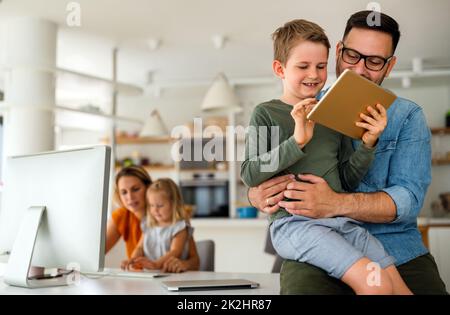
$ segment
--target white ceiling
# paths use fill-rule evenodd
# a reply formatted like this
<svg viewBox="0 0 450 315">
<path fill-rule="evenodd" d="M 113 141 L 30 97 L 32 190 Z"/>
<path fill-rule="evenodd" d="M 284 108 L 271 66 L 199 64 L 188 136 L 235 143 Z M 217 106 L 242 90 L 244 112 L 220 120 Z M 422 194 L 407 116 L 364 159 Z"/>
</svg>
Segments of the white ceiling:
<svg viewBox="0 0 450 315">
<path fill-rule="evenodd" d="M 158 80 L 191 79 L 211 79 L 218 71 L 223 71 L 232 78 L 270 76 L 272 52 L 270 34 L 286 21 L 296 18 L 302 18 L 315 21 L 325 29 L 333 45 L 341 38 L 347 18 L 354 12 L 365 9 L 369 0 L 347 0 L 343 1 L 327 0 L 304 1 L 298 0 L 188 0 L 77 0 L 81 7 L 81 27 L 69 28 L 66 24 L 66 5 L 71 1 L 55 0 L 3 0 L 0 4 L 0 18 L 11 16 L 36 16 L 57 22 L 61 27 L 61 34 L 65 34 L 68 42 L 62 42 L 59 47 L 71 46 L 69 41 L 74 35 L 95 38 L 104 43 L 104 47 L 118 45 L 121 49 L 119 66 L 124 78 L 128 81 L 144 83 L 148 71 L 154 71 L 154 78 Z M 421 0 L 379 0 L 382 10 L 398 20 L 403 35 L 398 48 L 399 63 L 397 69 L 410 69 L 412 57 L 424 58 L 425 68 L 450 67 L 450 0 L 425 1 Z M 77 50 L 66 49 L 68 56 L 58 56 L 67 62 L 84 64 L 95 75 L 102 62 L 110 66 L 110 60 L 93 61 L 84 53 L 94 46 L 88 45 Z M 210 37 L 214 34 L 224 34 L 230 39 L 222 50 L 215 50 Z M 156 51 L 149 51 L 145 43 L 150 38 L 162 39 L 162 46 Z M 333 61 L 329 70 L 334 71 Z"/>
</svg>

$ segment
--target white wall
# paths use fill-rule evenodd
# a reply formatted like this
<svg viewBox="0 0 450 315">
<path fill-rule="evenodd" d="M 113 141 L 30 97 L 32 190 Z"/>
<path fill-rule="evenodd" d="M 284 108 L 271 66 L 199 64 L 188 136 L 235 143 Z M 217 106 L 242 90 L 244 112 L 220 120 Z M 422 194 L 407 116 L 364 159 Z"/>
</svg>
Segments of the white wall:
<svg viewBox="0 0 450 315">
<path fill-rule="evenodd" d="M 57 63 L 58 67 L 70 69 L 80 72 L 107 78 L 112 78 L 112 52 L 115 42 L 104 37 L 98 36 L 84 32 L 80 32 L 80 30 L 76 28 L 66 28 L 60 27 L 58 31 L 57 52 L 58 50 Z"/>
<path fill-rule="evenodd" d="M 104 131 L 97 131 L 77 129 L 67 128 L 59 128 L 56 136 L 55 147 L 58 149 L 63 149 L 68 146 L 72 146 L 91 145 L 99 144 L 104 135 Z"/>
<path fill-rule="evenodd" d="M 448 110 L 450 110 L 450 78 L 443 77 L 445 78 L 430 78 L 412 79 L 412 84 L 410 88 L 403 88 L 399 87 L 399 81 L 393 79 L 385 82 L 384 86 L 393 90 L 393 92 L 400 96 L 414 101 L 422 107 L 428 123 L 430 127 L 443 127 L 445 124 L 445 115 Z"/>
</svg>

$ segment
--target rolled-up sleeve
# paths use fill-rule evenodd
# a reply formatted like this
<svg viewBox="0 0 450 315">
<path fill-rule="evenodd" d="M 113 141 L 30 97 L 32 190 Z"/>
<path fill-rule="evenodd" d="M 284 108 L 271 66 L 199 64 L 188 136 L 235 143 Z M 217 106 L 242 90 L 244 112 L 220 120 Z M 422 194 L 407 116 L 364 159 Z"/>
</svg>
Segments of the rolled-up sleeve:
<svg viewBox="0 0 450 315">
<path fill-rule="evenodd" d="M 406 222 L 410 221 L 418 216 L 423 204 L 426 192 L 431 181 L 431 158 L 430 131 L 427 125 L 422 109 L 418 108 L 413 111 L 405 122 L 398 139 L 396 151 L 392 157 L 389 167 L 389 175 L 387 181 L 387 187 L 382 190 L 388 194 L 393 200 L 396 206 L 396 219 L 390 223 Z"/>
<path fill-rule="evenodd" d="M 390 223 L 397 223 L 407 218 L 410 212 L 413 207 L 413 201 L 412 203 L 413 197 L 411 193 L 408 189 L 401 186 L 393 186 L 382 190 L 389 195 L 394 202 L 396 206 L 396 216 L 395 220 Z"/>
</svg>

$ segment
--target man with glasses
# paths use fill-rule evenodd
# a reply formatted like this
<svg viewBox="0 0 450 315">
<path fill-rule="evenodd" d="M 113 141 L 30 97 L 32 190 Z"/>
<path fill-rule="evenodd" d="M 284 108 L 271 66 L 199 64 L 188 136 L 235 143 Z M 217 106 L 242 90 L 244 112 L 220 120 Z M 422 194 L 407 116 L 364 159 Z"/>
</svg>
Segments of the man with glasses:
<svg viewBox="0 0 450 315">
<path fill-rule="evenodd" d="M 345 63 L 353 65 L 357 65 L 361 59 L 364 59 L 364 64 L 367 69 L 373 71 L 381 71 L 384 67 L 394 56 L 394 54 L 387 58 L 384 58 L 380 56 L 368 56 L 364 55 L 353 49 L 347 47 L 340 41 L 341 47 L 341 58 Z"/>
<path fill-rule="evenodd" d="M 423 244 L 417 225 L 417 217 L 423 204 L 426 191 L 431 181 L 431 159 L 430 132 L 421 108 L 417 104 L 399 97 L 388 110 L 388 124 L 377 145 L 376 157 L 372 166 L 355 193 L 335 193 L 322 178 L 312 175 L 299 175 L 301 182 L 294 182 L 287 176 L 272 179 L 249 191 L 249 199 L 253 205 L 267 213 L 272 213 L 283 207 L 294 215 L 301 215 L 313 218 L 344 216 L 364 222 L 363 226 L 373 235 L 379 239 L 388 253 L 395 257 L 397 267 L 403 279 L 414 294 L 447 294 L 445 286 L 440 277 L 435 261 Z M 395 52 L 400 36 L 398 24 L 394 19 L 384 14 L 380 14 L 380 25 L 373 25 L 370 16 L 379 12 L 361 11 L 352 15 L 348 21 L 342 41 L 336 45 L 336 73 L 338 77 L 345 69 L 350 69 L 379 85 L 391 72 L 396 62 Z M 353 294 L 352 290 L 342 282 L 329 276 L 322 270 L 309 264 L 286 260 L 283 264 L 280 277 L 282 294 Z M 296 201 L 282 201 L 286 198 Z"/>
</svg>

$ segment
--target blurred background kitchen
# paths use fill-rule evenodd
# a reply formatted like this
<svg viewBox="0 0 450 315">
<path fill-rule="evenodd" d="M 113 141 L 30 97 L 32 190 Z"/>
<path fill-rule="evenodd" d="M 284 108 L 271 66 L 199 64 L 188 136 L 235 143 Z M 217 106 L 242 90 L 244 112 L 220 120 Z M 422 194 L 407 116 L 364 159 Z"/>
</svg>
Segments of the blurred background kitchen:
<svg viewBox="0 0 450 315">
<path fill-rule="evenodd" d="M 319 0 L 313 2 L 288 0 L 272 1 L 250 0 L 243 1 L 179 0 L 84 0 L 74 1 L 52 0 L 2 0 L 0 4 L 0 152 L 3 162 L 7 155 L 28 153 L 103 143 L 112 144 L 115 164 L 112 175 L 119 167 L 134 164 L 145 166 L 153 178 L 171 177 L 180 185 L 186 203 L 191 205 L 196 239 L 213 239 L 216 243 L 216 271 L 270 272 L 275 257 L 264 252 L 267 224 L 264 217 L 248 209 L 247 190 L 239 178 L 240 161 L 225 161 L 228 155 L 242 156 L 244 142 L 242 135 L 218 139 L 225 147 L 224 152 L 212 151 L 214 159 L 174 162 L 174 127 L 181 126 L 191 134 L 181 142 L 187 148 L 198 140 L 202 148 L 208 147 L 209 138 L 229 126 L 247 126 L 250 114 L 257 103 L 280 96 L 281 86 L 271 71 L 272 47 L 270 35 L 277 27 L 294 18 L 310 19 L 325 28 L 333 47 L 341 39 L 346 20 L 354 12 L 367 8 L 368 1 L 350 0 L 343 2 Z M 447 244 L 450 239 L 450 18 L 450 1 L 436 0 L 432 5 L 419 0 L 378 1 L 381 10 L 396 18 L 403 33 L 397 51 L 398 63 L 390 78 L 383 85 L 401 96 L 413 100 L 422 106 L 431 129 L 433 150 L 433 179 L 424 204 L 419 222 L 425 241 L 437 259 L 443 277 L 450 286 L 450 249 Z M 335 80 L 333 48 L 330 54 L 328 86 Z M 123 254 L 118 248 L 106 261 L 113 265 Z M 200 124 L 194 122 L 194 118 L 203 118 Z M 237 264 L 235 256 L 243 258 Z"/>
</svg>

